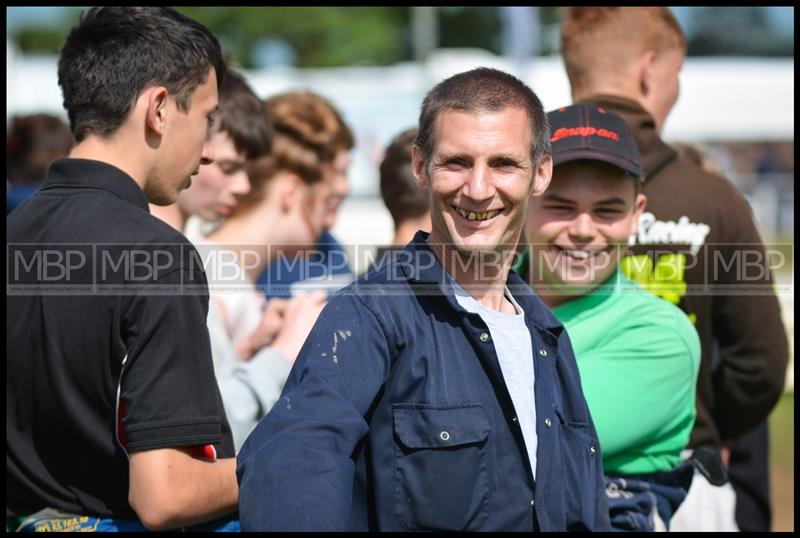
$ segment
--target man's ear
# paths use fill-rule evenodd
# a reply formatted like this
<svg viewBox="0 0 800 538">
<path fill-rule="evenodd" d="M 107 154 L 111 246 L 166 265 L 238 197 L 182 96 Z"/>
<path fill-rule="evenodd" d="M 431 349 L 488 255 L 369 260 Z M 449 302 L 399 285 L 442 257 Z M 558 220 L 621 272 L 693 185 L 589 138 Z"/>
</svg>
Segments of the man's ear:
<svg viewBox="0 0 800 538">
<path fill-rule="evenodd" d="M 552 155 L 544 155 L 539 161 L 534 171 L 534 175 L 531 187 L 531 196 L 541 196 L 547 188 L 552 178 L 553 166 Z"/>
<path fill-rule="evenodd" d="M 422 153 L 415 144 L 412 148 L 412 168 L 417 184 L 422 191 L 427 191 L 429 187 L 429 178 L 428 178 L 424 159 Z"/>
<path fill-rule="evenodd" d="M 166 88 L 162 86 L 155 86 L 146 90 L 144 96 L 147 105 L 145 118 L 147 129 L 158 135 L 163 135 L 165 129 L 167 118 L 167 104 L 168 92 Z"/>
<path fill-rule="evenodd" d="M 638 233 L 639 221 L 641 216 L 646 206 L 647 200 L 646 195 L 642 193 L 638 193 L 635 200 L 631 222 L 631 226 L 630 235 L 634 236 Z"/>
<path fill-rule="evenodd" d="M 651 50 L 647 50 L 640 56 L 638 66 L 639 90 L 641 98 L 646 98 L 650 93 L 655 83 L 653 65 L 657 55 L 655 51 Z"/>
</svg>

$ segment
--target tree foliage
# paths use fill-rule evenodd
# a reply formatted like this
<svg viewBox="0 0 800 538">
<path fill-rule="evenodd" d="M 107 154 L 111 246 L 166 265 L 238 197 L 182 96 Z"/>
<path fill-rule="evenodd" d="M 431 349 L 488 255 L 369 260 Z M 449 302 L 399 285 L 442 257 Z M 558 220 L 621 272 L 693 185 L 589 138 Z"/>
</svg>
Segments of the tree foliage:
<svg viewBox="0 0 800 538">
<path fill-rule="evenodd" d="M 224 49 L 236 62 L 245 67 L 253 67 L 252 51 L 261 39 L 283 40 L 295 50 L 297 67 L 329 67 L 349 65 L 386 65 L 410 58 L 410 45 L 407 33 L 408 19 L 408 7 L 233 7 L 222 9 L 218 7 L 180 7 L 180 11 L 204 24 L 219 37 Z"/>
<path fill-rule="evenodd" d="M 413 59 L 411 8 L 402 6 L 374 6 L 370 7 L 177 7 L 180 11 L 204 24 L 219 37 L 226 55 L 243 68 L 259 67 L 256 52 L 264 40 L 278 41 L 290 46 L 296 67 L 331 67 L 353 65 L 387 65 Z M 688 55 L 746 55 L 793 56 L 793 32 L 777 31 L 760 7 L 704 7 L 695 10 L 688 38 Z M 502 53 L 503 18 L 499 7 L 466 7 L 449 6 L 437 8 L 438 46 L 448 48 L 461 47 L 482 48 L 498 54 Z M 26 53 L 46 53 L 57 54 L 80 10 L 71 7 L 72 14 L 55 25 L 38 24 L 21 27 L 8 36 Z M 542 33 L 538 50 L 544 54 L 557 54 L 557 31 L 564 7 L 540 7 L 538 11 Z"/>
<path fill-rule="evenodd" d="M 688 54 L 694 56 L 727 56 L 746 55 L 769 56 L 793 56 L 794 46 L 793 33 L 777 32 L 775 27 L 771 25 L 763 8 L 755 7 L 697 7 L 688 39 Z"/>
<path fill-rule="evenodd" d="M 65 27 L 37 26 L 26 26 L 20 28 L 12 34 L 11 38 L 24 53 L 29 54 L 58 54 L 58 53 L 68 34 L 69 28 Z"/>
</svg>

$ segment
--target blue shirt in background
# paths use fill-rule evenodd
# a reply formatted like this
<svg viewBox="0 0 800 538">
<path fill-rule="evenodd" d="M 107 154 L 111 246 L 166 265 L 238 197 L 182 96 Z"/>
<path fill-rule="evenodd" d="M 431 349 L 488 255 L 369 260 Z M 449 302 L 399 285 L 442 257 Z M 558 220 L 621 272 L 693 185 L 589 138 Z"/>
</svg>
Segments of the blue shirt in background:
<svg viewBox="0 0 800 538">
<path fill-rule="evenodd" d="M 7 187 L 7 215 L 23 201 L 32 196 L 41 186 L 41 184 L 18 184 Z"/>
<path fill-rule="evenodd" d="M 267 298 L 287 298 L 291 297 L 290 287 L 292 283 L 310 279 L 323 279 L 330 276 L 343 275 L 353 276 L 345 250 L 329 232 L 324 232 L 320 237 L 314 251 L 308 254 L 304 259 L 286 258 L 279 256 L 257 279 L 257 285 Z"/>
</svg>

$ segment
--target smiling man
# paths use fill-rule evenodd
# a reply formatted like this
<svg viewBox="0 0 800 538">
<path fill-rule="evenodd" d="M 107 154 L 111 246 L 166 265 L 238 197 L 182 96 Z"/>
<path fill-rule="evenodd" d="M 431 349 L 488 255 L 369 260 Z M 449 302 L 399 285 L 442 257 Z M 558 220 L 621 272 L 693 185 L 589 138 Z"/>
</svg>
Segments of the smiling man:
<svg viewBox="0 0 800 538">
<path fill-rule="evenodd" d="M 428 192 L 432 208 L 432 233 L 419 232 L 405 250 L 334 297 L 325 308 L 300 353 L 279 401 L 249 437 L 239 455 L 240 513 L 244 530 L 452 530 L 511 531 L 608 529 L 607 505 L 602 488 L 601 454 L 566 332 L 527 285 L 510 270 L 529 200 L 546 189 L 552 169 L 546 117 L 538 98 L 525 84 L 504 72 L 482 68 L 453 76 L 434 87 L 424 99 L 412 163 L 420 186 Z"/>
<path fill-rule="evenodd" d="M 630 129 L 620 116 L 593 105 L 583 104 L 555 110 L 548 115 L 552 131 L 553 179 L 543 196 L 530 203 L 526 231 L 534 255 L 526 272 L 532 285 L 559 320 L 563 322 L 572 340 L 584 390 L 603 450 L 603 467 L 608 479 L 608 494 L 612 526 L 621 530 L 664 529 L 688 490 L 693 470 L 690 464 L 681 465 L 681 452 L 686 446 L 695 418 L 695 386 L 700 360 L 700 341 L 693 326 L 677 307 L 661 300 L 621 275 L 618 266 L 647 202 L 641 191 L 641 171 L 638 149 Z"/>
</svg>

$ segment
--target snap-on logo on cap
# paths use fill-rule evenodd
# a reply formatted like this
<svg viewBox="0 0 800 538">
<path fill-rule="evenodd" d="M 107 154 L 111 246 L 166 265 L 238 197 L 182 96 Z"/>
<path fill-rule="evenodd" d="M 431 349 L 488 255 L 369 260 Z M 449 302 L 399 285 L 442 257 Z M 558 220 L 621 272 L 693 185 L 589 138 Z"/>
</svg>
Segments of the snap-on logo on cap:
<svg viewBox="0 0 800 538">
<path fill-rule="evenodd" d="M 576 136 L 586 137 L 595 135 L 607 138 L 616 141 L 620 140 L 619 135 L 615 132 L 605 129 L 597 129 L 594 127 L 589 126 L 585 127 L 568 128 L 564 127 L 557 129 L 553 134 L 551 138 L 551 142 L 555 142 L 564 138 Z"/>
</svg>

